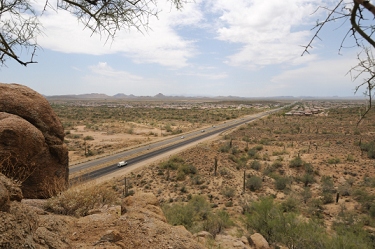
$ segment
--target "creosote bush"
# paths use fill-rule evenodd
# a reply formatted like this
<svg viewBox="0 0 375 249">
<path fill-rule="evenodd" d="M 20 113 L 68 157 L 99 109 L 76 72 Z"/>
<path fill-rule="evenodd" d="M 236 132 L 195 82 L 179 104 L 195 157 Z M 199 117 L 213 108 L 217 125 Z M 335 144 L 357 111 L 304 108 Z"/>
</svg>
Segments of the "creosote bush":
<svg viewBox="0 0 375 249">
<path fill-rule="evenodd" d="M 332 234 L 328 235 L 324 227 L 320 223 L 313 219 L 307 220 L 301 217 L 295 211 L 295 203 L 292 199 L 283 203 L 283 205 L 278 204 L 271 197 L 266 197 L 252 203 L 245 213 L 246 217 L 244 221 L 246 228 L 252 232 L 256 231 L 263 235 L 269 243 L 280 243 L 285 245 L 289 248 L 300 249 L 321 249 L 330 248 L 334 249 L 349 248 L 373 248 L 370 234 L 359 226 L 355 226 L 346 230 L 341 226 L 335 226 Z"/>
<path fill-rule="evenodd" d="M 46 210 L 58 214 L 77 216 L 78 217 L 87 215 L 89 210 L 99 206 L 114 204 L 116 203 L 118 196 L 114 189 L 107 187 L 103 185 L 97 186 L 93 185 L 93 186 L 78 188 L 71 188 L 57 196 L 50 198 L 47 202 L 45 206 Z"/>
<path fill-rule="evenodd" d="M 246 187 L 252 191 L 254 191 L 259 190 L 262 186 L 262 179 L 260 177 L 256 176 L 251 176 L 251 177 L 247 179 L 246 183 Z"/>
<path fill-rule="evenodd" d="M 233 224 L 229 217 L 229 215 L 226 211 L 222 210 L 215 213 L 212 210 L 210 203 L 202 196 L 192 196 L 186 205 L 178 203 L 170 205 L 166 204 L 161 207 L 166 217 L 168 222 L 172 225 L 183 225 L 188 230 L 192 232 L 198 232 L 204 230 L 209 232 L 215 237 L 219 233 L 225 228 L 230 226 Z"/>
</svg>

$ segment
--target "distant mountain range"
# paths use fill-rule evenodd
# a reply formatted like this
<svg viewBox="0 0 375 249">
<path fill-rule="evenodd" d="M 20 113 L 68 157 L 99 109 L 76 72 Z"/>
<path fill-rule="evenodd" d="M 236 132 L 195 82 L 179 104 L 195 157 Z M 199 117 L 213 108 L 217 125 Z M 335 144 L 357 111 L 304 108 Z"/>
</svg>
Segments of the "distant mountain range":
<svg viewBox="0 0 375 249">
<path fill-rule="evenodd" d="M 154 96 L 136 96 L 132 94 L 126 95 L 128 94 L 120 93 L 111 96 L 101 93 L 91 93 L 89 94 L 58 95 L 48 96 L 44 96 L 48 99 L 53 100 L 55 99 L 76 100 L 82 99 L 87 100 L 117 100 L 121 99 L 128 100 L 181 100 L 186 99 L 193 100 L 191 99 L 218 100 L 252 100 L 256 99 L 275 100 L 301 100 L 299 99 L 308 100 L 316 99 L 345 100 L 363 100 L 366 98 L 363 96 L 348 96 L 344 97 L 334 96 L 319 97 L 309 96 L 297 96 L 299 97 L 291 96 L 284 96 L 262 97 L 250 97 L 226 96 L 215 96 L 211 97 L 205 96 L 167 96 L 161 93 L 159 93 Z"/>
</svg>

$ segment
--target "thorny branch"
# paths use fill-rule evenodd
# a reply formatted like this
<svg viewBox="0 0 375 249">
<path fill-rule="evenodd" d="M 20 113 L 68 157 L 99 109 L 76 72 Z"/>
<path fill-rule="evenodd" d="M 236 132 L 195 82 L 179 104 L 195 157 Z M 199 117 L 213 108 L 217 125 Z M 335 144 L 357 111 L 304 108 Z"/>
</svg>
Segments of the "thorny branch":
<svg viewBox="0 0 375 249">
<path fill-rule="evenodd" d="M 305 48 L 301 56 L 309 52 L 308 50 L 312 48 L 311 44 L 316 38 L 320 39 L 319 34 L 324 26 L 328 23 L 342 18 L 345 20 L 350 19 L 351 28 L 345 36 L 340 45 L 339 52 L 343 48 L 343 44 L 349 35 L 354 38 L 357 47 L 361 48 L 361 52 L 356 56 L 359 62 L 355 67 L 351 68 L 349 72 L 353 81 L 357 80 L 360 76 L 364 78 L 362 83 L 355 87 L 355 92 L 356 94 L 361 86 L 367 87 L 364 94 L 368 99 L 369 103 L 365 111 L 361 116 L 357 124 L 358 125 L 370 110 L 372 106 L 373 93 L 373 89 L 375 85 L 375 65 L 372 51 L 375 47 L 375 42 L 372 36 L 375 31 L 375 26 L 371 24 L 368 26 L 363 25 L 363 21 L 367 21 L 363 13 L 364 10 L 369 11 L 375 18 L 375 6 L 371 4 L 369 0 L 353 0 L 351 8 L 342 0 L 340 0 L 336 6 L 331 11 L 327 8 L 322 8 L 330 11 L 323 22 L 317 22 L 316 26 L 317 30 L 314 35 Z M 358 37 L 362 37 L 365 41 L 371 45 L 371 47 L 369 47 L 362 42 Z M 337 11 L 341 5 L 342 7 L 342 11 Z M 364 53 L 366 59 L 361 59 Z M 339 16 L 334 16 L 335 14 Z"/>
<path fill-rule="evenodd" d="M 148 29 L 150 16 L 155 16 L 159 13 L 158 4 L 158 0 L 57 0 L 57 4 L 56 9 L 46 0 L 41 16 L 50 8 L 56 11 L 63 10 L 70 12 L 74 16 L 88 29 L 95 33 L 107 36 L 107 41 L 114 38 L 117 32 L 124 29 L 134 28 L 140 31 Z M 39 21 L 38 15 L 31 4 L 31 0 L 0 0 L 0 64 L 5 65 L 7 59 L 11 59 L 16 61 L 21 65 L 26 66 L 31 63 L 37 63 L 34 58 L 38 49 L 40 48 L 37 42 L 37 38 L 42 32 L 42 27 Z M 170 0 L 171 4 L 180 9 L 187 0 Z M 28 58 L 24 59 L 25 55 L 22 53 L 25 52 Z"/>
</svg>

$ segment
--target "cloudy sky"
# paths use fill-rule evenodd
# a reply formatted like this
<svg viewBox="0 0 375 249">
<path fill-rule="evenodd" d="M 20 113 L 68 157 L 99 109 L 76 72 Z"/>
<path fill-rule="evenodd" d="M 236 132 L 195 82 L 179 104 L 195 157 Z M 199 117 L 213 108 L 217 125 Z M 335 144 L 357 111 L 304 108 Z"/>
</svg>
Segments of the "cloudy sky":
<svg viewBox="0 0 375 249">
<path fill-rule="evenodd" d="M 86 93 L 104 93 L 110 95 L 120 93 L 151 96 L 161 93 L 166 95 L 223 96 L 229 95 L 247 97 L 286 96 L 353 96 L 355 87 L 361 81 L 353 82 L 347 72 L 357 63 L 356 58 L 357 49 L 347 48 L 339 52 L 340 45 L 349 27 L 349 21 L 340 21 L 324 27 L 319 40 L 314 41 L 310 54 L 300 55 L 316 31 L 312 30 L 317 19 L 323 19 L 327 13 L 322 10 L 315 13 L 317 6 L 330 6 L 338 2 L 333 0 L 197 0 L 188 4 L 180 11 L 171 8 L 170 4 L 159 0 L 159 16 L 150 20 L 150 29 L 140 32 L 124 30 L 118 33 L 113 41 L 106 42 L 105 37 L 94 35 L 68 13 L 61 10 L 57 12 L 50 9 L 39 18 L 44 27 L 44 35 L 38 37 L 38 43 L 43 49 L 38 51 L 37 64 L 31 64 L 25 67 L 8 60 L 6 66 L 0 67 L 0 82 L 24 84 L 45 95 L 81 94 Z M 350 38 L 344 45 L 348 48 L 354 44 Z M 43 7 L 45 0 L 37 0 Z M 362 90 L 355 95 L 362 96 Z"/>
</svg>

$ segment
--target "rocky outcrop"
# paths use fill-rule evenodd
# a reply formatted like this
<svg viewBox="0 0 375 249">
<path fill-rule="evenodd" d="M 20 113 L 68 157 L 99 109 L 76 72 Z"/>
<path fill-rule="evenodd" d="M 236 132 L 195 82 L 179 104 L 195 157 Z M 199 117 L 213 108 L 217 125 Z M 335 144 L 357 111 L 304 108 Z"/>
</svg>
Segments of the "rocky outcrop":
<svg viewBox="0 0 375 249">
<path fill-rule="evenodd" d="M 151 194 L 144 194 L 140 193 L 132 197 L 127 197 L 121 205 L 105 206 L 93 210 L 90 215 L 79 218 L 49 213 L 43 209 L 44 205 L 49 200 L 37 200 L 33 199 L 18 201 L 7 200 L 8 211 L 0 211 L 0 248 L 57 248 L 61 249 L 80 248 L 91 248 L 95 249 L 106 248 L 144 248 L 163 249 L 167 248 L 192 249 L 201 249 L 206 248 L 195 239 L 191 233 L 181 226 L 172 226 L 167 223 L 156 197 Z M 15 187 L 11 184 L 7 187 L 2 183 L 2 176 L 0 173 L 0 186 L 8 191 L 8 198 Z M 5 207 L 1 203 L 0 208 Z"/>
<path fill-rule="evenodd" d="M 23 195 L 27 198 L 46 198 L 65 188 L 68 182 L 68 152 L 67 148 L 64 144 L 64 130 L 62 125 L 57 116 L 53 111 L 47 100 L 41 95 L 29 88 L 18 84 L 4 84 L 0 83 L 0 158 L 1 172 L 10 177 L 22 183 L 22 189 Z"/>
</svg>

